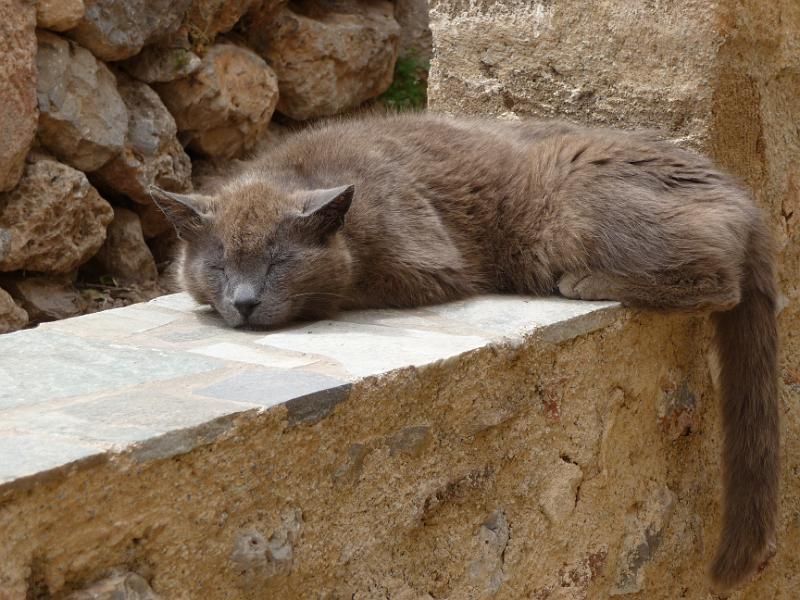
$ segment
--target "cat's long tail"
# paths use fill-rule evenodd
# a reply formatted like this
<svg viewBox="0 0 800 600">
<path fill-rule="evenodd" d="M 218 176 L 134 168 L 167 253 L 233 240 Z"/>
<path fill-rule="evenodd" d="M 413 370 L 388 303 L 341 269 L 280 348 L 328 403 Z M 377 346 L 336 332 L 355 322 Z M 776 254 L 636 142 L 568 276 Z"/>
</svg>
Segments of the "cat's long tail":
<svg viewBox="0 0 800 600">
<path fill-rule="evenodd" d="M 724 500 L 723 532 L 711 573 L 717 585 L 728 589 L 742 582 L 754 572 L 766 557 L 774 540 L 779 492 L 779 416 L 777 392 L 777 352 L 776 287 L 771 260 L 770 235 L 759 221 L 751 234 L 741 302 L 733 309 L 715 314 L 717 344 L 721 362 L 722 408 L 724 436 L 723 464 Z"/>
</svg>

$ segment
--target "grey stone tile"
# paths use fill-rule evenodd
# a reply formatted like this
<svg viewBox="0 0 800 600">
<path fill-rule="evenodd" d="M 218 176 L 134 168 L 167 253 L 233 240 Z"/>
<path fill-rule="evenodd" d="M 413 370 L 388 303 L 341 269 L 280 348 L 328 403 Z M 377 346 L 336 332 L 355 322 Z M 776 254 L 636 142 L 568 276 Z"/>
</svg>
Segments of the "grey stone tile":
<svg viewBox="0 0 800 600">
<path fill-rule="evenodd" d="M 344 384 L 339 386 L 313 393 L 290 400 L 286 402 L 289 425 L 310 424 L 320 421 L 329 415 L 339 403 L 343 402 L 349 394 L 352 384 Z"/>
<path fill-rule="evenodd" d="M 119 339 L 129 335 L 145 332 L 165 326 L 177 320 L 181 317 L 173 312 L 149 308 L 147 304 L 140 304 L 121 308 L 117 308 L 82 316 L 44 324 L 39 327 L 43 330 L 60 332 L 75 335 L 105 339 L 112 338 Z"/>
<path fill-rule="evenodd" d="M 163 296 L 153 299 L 147 303 L 148 305 L 163 308 L 180 312 L 191 312 L 201 308 L 204 306 L 197 303 L 188 293 L 183 292 Z"/>
<path fill-rule="evenodd" d="M 239 373 L 202 389 L 195 390 L 195 394 L 224 400 L 255 404 L 267 408 L 283 402 L 338 388 L 349 387 L 348 382 L 321 374 L 297 370 L 274 370 L 261 369 Z"/>
<path fill-rule="evenodd" d="M 468 335 L 474 335 L 485 338 L 487 332 L 479 328 L 472 327 L 467 324 L 448 320 L 425 308 L 408 310 L 392 309 L 383 309 L 346 311 L 337 316 L 337 321 L 381 326 L 400 329 L 410 329 L 437 332 L 461 336 Z"/>
<path fill-rule="evenodd" d="M 156 430 L 138 425 L 115 424 L 99 421 L 92 421 L 66 413 L 61 410 L 55 409 L 38 412 L 17 414 L 11 417 L 2 416 L 2 427 L 11 427 L 18 431 L 34 434 L 42 434 L 66 437 L 77 443 L 101 443 L 109 445 L 118 444 L 127 444 L 144 440 L 158 434 Z"/>
<path fill-rule="evenodd" d="M 290 369 L 311 364 L 317 360 L 313 356 L 285 351 L 278 351 L 261 346 L 230 342 L 220 342 L 214 344 L 193 348 L 191 352 L 230 361 L 259 365 L 274 368 Z"/>
<path fill-rule="evenodd" d="M 165 394 L 156 387 L 151 387 L 75 403 L 63 408 L 64 412 L 96 423 L 100 422 L 112 425 L 122 424 L 145 427 L 162 432 L 174 429 L 191 427 L 221 416 L 255 408 L 255 403 L 242 403 L 192 396 L 177 389 Z"/>
<path fill-rule="evenodd" d="M 462 301 L 430 307 L 431 311 L 447 319 L 486 331 L 495 339 L 511 339 L 520 338 L 537 328 L 548 326 L 584 315 L 600 309 L 618 305 L 613 302 L 593 302 L 554 297 L 525 297 L 505 295 L 488 295 Z"/>
<path fill-rule="evenodd" d="M 617 304 L 612 304 L 605 308 L 574 317 L 568 320 L 558 322 L 545 327 L 541 331 L 541 339 L 553 343 L 559 343 L 591 332 L 605 327 L 612 323 L 621 309 L 621 305 Z"/>
<path fill-rule="evenodd" d="M 193 325 L 195 326 L 174 329 L 176 328 L 167 328 L 163 331 L 157 333 L 157 339 L 174 344 L 179 344 L 203 341 L 220 336 L 220 328 L 216 326 Z"/>
<path fill-rule="evenodd" d="M 266 335 L 258 343 L 268 346 L 318 355 L 339 363 L 351 375 L 356 378 L 387 372 L 398 368 L 424 365 L 483 346 L 489 341 L 485 338 L 469 335 L 456 335 L 412 329 L 402 329 L 337 321 L 326 321 Z"/>
<path fill-rule="evenodd" d="M 195 427 L 170 431 L 162 435 L 154 437 L 133 448 L 130 455 L 139 462 L 168 458 L 189 452 L 199 446 L 211 443 L 231 428 L 234 423 L 233 417 L 223 416 Z"/>
<path fill-rule="evenodd" d="M 66 436 L 77 440 L 124 446 L 134 442 L 139 442 L 175 430 L 191 428 L 223 416 L 255 408 L 256 405 L 179 394 L 179 389 L 169 393 L 154 387 L 74 401 L 51 408 L 42 405 L 29 409 L 13 411 L 2 419 L 3 426 L 18 430 Z"/>
<path fill-rule="evenodd" d="M 170 379 L 191 374 L 206 372 L 224 365 L 221 361 L 191 353 L 144 348 L 124 344 L 94 341 L 51 331 L 36 329 L 0 336 L 0 354 L 3 358 L 0 364 L 0 410 L 23 405 L 117 389 L 136 384 Z"/>
<path fill-rule="evenodd" d="M 0 483 L 6 483 L 24 477 L 34 475 L 40 472 L 60 467 L 74 461 L 104 452 L 104 448 L 41 433 L 24 433 L 0 432 Z"/>
</svg>

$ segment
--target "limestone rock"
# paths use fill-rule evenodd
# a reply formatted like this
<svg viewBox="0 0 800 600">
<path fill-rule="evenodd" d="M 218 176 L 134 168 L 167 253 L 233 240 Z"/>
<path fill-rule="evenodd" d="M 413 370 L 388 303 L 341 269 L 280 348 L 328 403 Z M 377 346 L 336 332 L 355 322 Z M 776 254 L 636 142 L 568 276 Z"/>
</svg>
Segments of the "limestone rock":
<svg viewBox="0 0 800 600">
<path fill-rule="evenodd" d="M 327 12 L 312 11 L 302 14 L 283 7 L 270 27 L 249 27 L 246 33 L 249 44 L 266 59 L 277 74 L 281 93 L 278 108 L 281 113 L 298 120 L 335 114 L 356 106 L 386 90 L 391 83 L 398 47 L 399 27 L 393 16 L 392 4 L 382 0 L 372 0 L 358 5 L 349 12 L 333 12 L 343 10 L 338 3 Z"/>
<path fill-rule="evenodd" d="M 2 282 L 27 312 L 31 321 L 37 322 L 55 320 L 71 317 L 80 314 L 86 310 L 87 303 L 80 293 L 68 279 L 45 276 L 23 277 L 18 276 Z"/>
<path fill-rule="evenodd" d="M 429 25 L 428 8 L 428 0 L 396 0 L 394 15 L 400 27 L 400 54 L 415 53 L 424 60 L 430 60 L 432 53 L 432 39 Z"/>
<path fill-rule="evenodd" d="M 104 64 L 96 60 L 90 52 L 74 43 L 51 33 L 40 31 L 38 35 L 39 46 L 37 62 L 39 72 L 37 90 L 40 115 L 38 136 L 43 144 L 65 162 L 83 171 L 94 171 L 122 150 L 125 139 L 128 117 L 125 105 L 117 90 L 115 77 Z"/>
<path fill-rule="evenodd" d="M 197 71 L 201 65 L 201 58 L 188 48 L 176 47 L 171 43 L 167 45 L 156 44 L 146 47 L 137 55 L 121 63 L 122 68 L 135 78 L 148 84 L 171 81 L 187 77 Z"/>
<path fill-rule="evenodd" d="M 85 11 L 85 6 L 83 0 L 38 0 L 36 7 L 36 18 L 38 27 L 60 32 L 68 30 L 74 27 L 80 22 L 84 15 Z"/>
<path fill-rule="evenodd" d="M 280 525 L 267 537 L 255 529 L 243 531 L 236 538 L 230 560 L 242 577 L 250 582 L 257 582 L 280 574 L 284 574 L 290 569 L 293 558 L 293 548 L 301 536 L 303 525 L 303 519 L 301 509 L 285 509 L 282 516 Z"/>
<path fill-rule="evenodd" d="M 106 228 L 113 216 L 112 208 L 89 183 L 84 174 L 57 161 L 45 158 L 37 158 L 26 166 L 22 180 L 16 189 L 0 196 L 0 271 L 21 270 L 60 273 L 70 272 L 87 260 L 100 248 L 106 236 Z"/>
<path fill-rule="evenodd" d="M 612 596 L 629 594 L 641 592 L 645 588 L 644 568 L 661 544 L 664 530 L 670 520 L 677 497 L 669 488 L 665 487 L 652 492 L 645 502 L 627 518 L 626 531 L 621 550 L 615 583 L 610 592 Z"/>
<path fill-rule="evenodd" d="M 227 43 L 214 45 L 204 57 L 201 68 L 191 77 L 157 85 L 156 89 L 174 117 L 182 139 L 186 141 L 190 148 L 207 156 L 229 158 L 253 147 L 267 126 L 278 101 L 278 82 L 274 73 L 260 57 L 248 49 Z"/>
<path fill-rule="evenodd" d="M 242 19 L 238 29 L 244 32 L 248 35 L 257 35 L 257 31 L 263 31 L 269 28 L 281 12 L 281 9 L 288 4 L 288 0 L 257 0 Z"/>
<path fill-rule="evenodd" d="M 144 237 L 150 239 L 175 230 L 172 225 L 160 209 L 152 203 L 142 204 L 137 203 L 132 206 L 133 211 L 138 215 Z"/>
<path fill-rule="evenodd" d="M 420 457 L 431 445 L 433 438 L 429 426 L 424 425 L 405 428 L 387 440 L 391 455 L 402 454 L 414 458 Z"/>
<path fill-rule="evenodd" d="M 67 596 L 66 600 L 160 600 L 160 596 L 155 593 L 145 579 L 134 573 L 127 572 L 113 575 L 95 583 L 86 589 L 75 592 Z"/>
<path fill-rule="evenodd" d="M 94 173 L 94 178 L 104 186 L 124 195 L 139 203 L 152 203 L 148 189 L 153 184 L 167 190 L 181 192 L 191 190 L 191 162 L 178 141 L 175 121 L 159 97 L 148 85 L 120 75 L 118 82 L 118 89 L 127 109 L 128 123 L 125 145 L 120 153 Z"/>
<path fill-rule="evenodd" d="M 583 477 L 582 471 L 578 465 L 561 460 L 548 480 L 548 485 L 540 497 L 540 505 L 544 513 L 553 524 L 559 524 L 571 514 L 575 507 L 577 490 Z"/>
<path fill-rule="evenodd" d="M 85 0 L 86 6 L 85 15 L 78 25 L 70 31 L 70 35 L 99 58 L 106 61 L 114 61 L 128 58 L 138 53 L 145 45 L 174 32 L 179 28 L 191 0 Z"/>
<path fill-rule="evenodd" d="M 114 217 L 107 230 L 107 239 L 95 257 L 96 261 L 105 274 L 112 275 L 119 283 L 152 283 L 157 279 L 158 273 L 154 259 L 144 239 L 141 224 L 137 214 L 129 210 L 121 208 L 114 208 Z"/>
<path fill-rule="evenodd" d="M 3 137 L 0 146 L 0 192 L 13 189 L 22 174 L 26 156 L 35 136 L 38 113 L 36 103 L 36 64 L 35 9 L 33 4 L 24 0 L 11 0 L 0 4 L 0 76 L 0 129 Z"/>
<path fill-rule="evenodd" d="M 10 295 L 4 290 L 0 288 L 0 333 L 6 333 L 20 329 L 28 323 L 28 315 L 25 310 L 18 306 Z"/>
<path fill-rule="evenodd" d="M 688 380 L 684 379 L 677 384 L 671 383 L 666 385 L 658 404 L 658 419 L 662 429 L 671 439 L 676 440 L 682 436 L 686 436 L 698 431 L 700 423 L 697 396 L 691 389 Z"/>
<path fill-rule="evenodd" d="M 469 564 L 468 574 L 469 579 L 493 596 L 501 587 L 505 579 L 505 575 L 503 571 L 504 563 L 504 555 L 510 536 L 510 528 L 505 513 L 501 510 L 495 510 L 490 514 L 482 525 L 478 534 L 478 542 L 479 556 Z"/>
<path fill-rule="evenodd" d="M 436 53 L 431 66 L 428 95 L 431 108 L 471 114 L 510 114 L 548 118 L 562 118 L 599 124 L 666 128 L 680 135 L 697 135 L 706 117 L 704 105 L 713 93 L 706 74 L 712 72 L 720 41 L 713 24 L 725 21 L 709 17 L 717 8 L 698 0 L 632 10 L 627 2 L 593 3 L 591 10 L 574 3 L 533 2 L 520 0 L 486 3 L 482 9 L 469 9 L 451 0 L 430 0 L 430 21 Z"/>
<path fill-rule="evenodd" d="M 224 2 L 217 0 L 193 0 L 186 16 L 186 24 L 190 36 L 197 45 L 207 45 L 214 41 L 217 35 L 231 30 L 244 14 L 256 5 L 261 4 L 264 0 L 228 0 Z"/>
</svg>

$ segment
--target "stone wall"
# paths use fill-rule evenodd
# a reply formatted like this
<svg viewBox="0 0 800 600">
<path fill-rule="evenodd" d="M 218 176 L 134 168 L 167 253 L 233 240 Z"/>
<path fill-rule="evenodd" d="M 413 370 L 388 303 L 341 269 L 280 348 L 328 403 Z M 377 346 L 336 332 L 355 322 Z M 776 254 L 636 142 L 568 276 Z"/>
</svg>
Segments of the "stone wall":
<svg viewBox="0 0 800 600">
<path fill-rule="evenodd" d="M 402 34 L 405 48 L 426 43 L 427 12 L 424 2 L 373 0 L 228 0 L 7 0 L 0 4 L 0 175 L 0 333 L 40 322 L 144 299 L 160 294 L 169 283 L 159 279 L 172 237 L 171 229 L 149 198 L 149 185 L 180 192 L 193 190 L 193 167 L 243 157 L 271 139 L 266 132 L 274 116 L 294 123 L 345 112 L 383 93 L 391 83 Z"/>
<path fill-rule="evenodd" d="M 611 2 L 560 2 L 517 0 L 431 0 L 431 16 L 435 53 L 430 75 L 429 100 L 431 109 L 451 113 L 492 114 L 511 119 L 526 117 L 561 118 L 584 123 L 625 127 L 653 127 L 663 130 L 682 143 L 704 151 L 746 182 L 770 218 L 779 249 L 778 263 L 781 291 L 781 400 L 784 441 L 782 521 L 778 554 L 756 590 L 742 596 L 753 599 L 787 597 L 796 586 L 800 462 L 800 289 L 800 24 L 800 4 L 794 0 L 683 0 L 676 2 L 627 1 Z M 687 597 L 679 576 L 669 576 L 641 598 L 698 597 L 694 581 Z M 562 598 L 555 589 L 541 598 Z M 692 515 L 679 526 L 692 528 Z M 681 563 L 680 556 L 659 559 Z"/>
<path fill-rule="evenodd" d="M 269 333 L 229 329 L 181 295 L 104 313 L 60 321 L 0 338 L 0 352 L 47 374 L 43 381 L 0 403 L 0 452 L 23 446 L 28 451 L 0 465 L 0 600 L 169 600 L 308 599 L 345 600 L 598 599 L 618 596 L 640 600 L 712 600 L 704 574 L 719 532 L 719 425 L 714 402 L 718 387 L 702 353 L 711 331 L 702 317 L 629 312 L 611 304 L 490 296 L 413 311 L 368 311 L 343 314 L 338 319 Z M 741 598 L 790 600 L 800 581 L 796 567 L 798 523 L 790 512 L 781 526 L 781 556 Z M 46 385 L 62 373 L 67 388 Z M 787 507 L 796 507 L 797 490 L 787 493 Z"/>
</svg>

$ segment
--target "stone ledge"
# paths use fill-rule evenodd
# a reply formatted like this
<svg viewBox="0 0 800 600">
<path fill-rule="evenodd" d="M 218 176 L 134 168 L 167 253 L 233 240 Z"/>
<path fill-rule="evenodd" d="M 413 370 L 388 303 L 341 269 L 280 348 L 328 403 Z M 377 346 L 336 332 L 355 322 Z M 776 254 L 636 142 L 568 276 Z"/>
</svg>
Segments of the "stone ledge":
<svg viewBox="0 0 800 600">
<path fill-rule="evenodd" d="M 5 483 L 0 488 L 0 600 L 34 597 L 63 599 L 117 572 L 142 577 L 161 599 L 338 598 L 413 600 L 480 598 L 587 599 L 619 595 L 657 600 L 675 598 L 675 589 L 689 589 L 688 599 L 709 597 L 705 572 L 719 529 L 719 428 L 705 317 L 626 311 L 614 305 L 512 297 L 483 298 L 419 311 L 348 313 L 336 321 L 301 325 L 272 333 L 231 331 L 178 295 L 151 303 L 57 323 L 1 338 L 4 439 L 20 439 L 3 459 Z M 775 570 L 768 568 L 753 588 L 753 598 L 779 597 Z M 794 546 L 792 514 L 785 514 L 778 536 L 787 546 Z M 794 491 L 787 486 L 783 506 L 791 506 Z M 63 398 L 51 399 L 52 389 L 65 389 Z M 57 363 L 63 375 L 42 366 Z"/>
<path fill-rule="evenodd" d="M 574 301 L 565 299 L 488 296 L 423 309 L 349 312 L 337 320 L 304 324 L 273 332 L 228 330 L 209 309 L 197 306 L 186 294 L 174 294 L 146 303 L 56 322 L 0 337 L 0 450 L 0 489 L 28 485 L 43 477 L 58 476 L 62 466 L 96 464 L 114 453 L 129 451 L 138 462 L 183 454 L 218 437 L 232 421 L 231 416 L 250 411 L 259 412 L 284 403 L 289 426 L 323 420 L 349 394 L 354 383 L 409 368 L 420 368 L 485 347 L 519 345 L 536 332 L 546 341 L 563 341 L 608 324 L 617 309 L 615 303 Z"/>
</svg>

